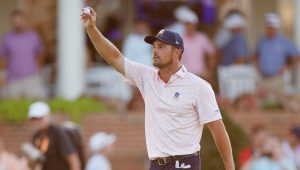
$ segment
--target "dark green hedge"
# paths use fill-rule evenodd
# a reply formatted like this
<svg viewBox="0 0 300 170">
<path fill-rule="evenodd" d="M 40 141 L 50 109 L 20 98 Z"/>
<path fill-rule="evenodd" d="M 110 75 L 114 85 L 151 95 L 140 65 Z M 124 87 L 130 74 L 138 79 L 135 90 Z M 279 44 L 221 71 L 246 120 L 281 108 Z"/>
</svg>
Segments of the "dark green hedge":
<svg viewBox="0 0 300 170">
<path fill-rule="evenodd" d="M 108 108 L 104 103 L 91 98 L 82 98 L 72 101 L 71 101 L 58 98 L 51 100 L 45 102 L 48 102 L 51 108 L 52 112 L 57 113 L 62 113 L 69 114 L 71 119 L 76 122 L 79 122 L 82 115 L 92 113 L 100 113 L 108 110 Z M 22 99 L 16 100 L 18 99 L 14 100 L 0 100 L 0 121 L 8 122 L 13 123 L 23 123 L 28 120 L 27 119 L 29 105 L 35 100 Z"/>
<path fill-rule="evenodd" d="M 208 129 L 209 128 L 205 128 L 203 132 L 203 134 L 201 142 L 201 155 L 202 169 L 200 170 L 225 170 L 222 159 L 218 151 L 211 135 Z M 239 151 L 246 145 L 249 144 L 249 140 L 248 140 L 246 135 L 241 128 L 237 125 L 228 117 L 224 111 L 223 112 L 223 121 L 225 125 L 229 135 L 231 141 L 233 152 L 234 159 L 236 162 Z M 237 168 L 237 161 L 235 164 Z"/>
</svg>

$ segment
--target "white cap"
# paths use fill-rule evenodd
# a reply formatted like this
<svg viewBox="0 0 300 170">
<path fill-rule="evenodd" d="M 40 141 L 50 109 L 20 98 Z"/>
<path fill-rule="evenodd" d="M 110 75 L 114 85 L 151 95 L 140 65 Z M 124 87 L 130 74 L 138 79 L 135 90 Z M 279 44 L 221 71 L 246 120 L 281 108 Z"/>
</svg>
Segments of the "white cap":
<svg viewBox="0 0 300 170">
<path fill-rule="evenodd" d="M 245 21 L 243 17 L 244 16 L 242 16 L 239 14 L 233 14 L 229 16 L 228 16 L 224 23 L 224 27 L 228 29 L 237 28 L 241 28 L 245 26 Z"/>
<path fill-rule="evenodd" d="M 39 101 L 39 102 L 32 103 L 29 108 L 29 112 L 28 114 L 29 118 L 42 118 L 50 114 L 50 109 L 48 104 L 44 102 Z"/>
<path fill-rule="evenodd" d="M 176 9 L 174 14 L 175 14 L 176 19 L 182 22 L 185 22 L 197 24 L 199 20 L 197 15 L 192 10 L 185 6 L 180 6 L 180 7 Z"/>
<path fill-rule="evenodd" d="M 99 132 L 95 134 L 90 138 L 89 142 L 90 150 L 95 153 L 100 151 L 107 146 L 111 145 L 112 144 L 116 141 L 116 136 L 112 134 L 110 134 L 103 132 Z"/>
<path fill-rule="evenodd" d="M 281 23 L 280 24 L 280 19 L 278 15 L 274 13 L 267 13 L 265 16 L 265 21 L 266 25 L 270 27 L 279 28 Z"/>
</svg>

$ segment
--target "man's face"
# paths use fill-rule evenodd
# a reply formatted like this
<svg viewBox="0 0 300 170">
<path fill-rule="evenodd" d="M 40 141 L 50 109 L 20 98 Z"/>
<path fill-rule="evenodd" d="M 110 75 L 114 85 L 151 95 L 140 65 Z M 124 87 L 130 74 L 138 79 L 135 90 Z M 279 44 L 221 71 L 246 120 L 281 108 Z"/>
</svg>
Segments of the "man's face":
<svg viewBox="0 0 300 170">
<path fill-rule="evenodd" d="M 267 26 L 266 29 L 266 35 L 271 38 L 275 36 L 277 33 L 277 29 L 273 27 L 269 26 Z"/>
<path fill-rule="evenodd" d="M 171 64 L 177 60 L 179 60 L 177 56 L 176 58 L 176 49 L 170 45 L 163 42 L 159 40 L 156 40 L 153 44 L 153 50 L 152 48 L 153 58 L 153 65 L 158 68 L 162 68 Z"/>
<path fill-rule="evenodd" d="M 39 130 L 47 128 L 48 124 L 49 126 L 49 121 L 48 119 L 50 118 L 46 117 L 42 117 L 44 118 L 31 118 L 30 121 L 34 128 Z"/>
<path fill-rule="evenodd" d="M 150 30 L 149 25 L 148 27 L 147 23 L 143 22 L 139 22 L 135 24 L 135 32 L 139 34 L 140 35 L 145 35 L 149 34 Z"/>
<path fill-rule="evenodd" d="M 19 30 L 23 29 L 23 27 L 24 29 L 26 25 L 26 21 L 24 17 L 25 16 L 19 15 L 21 14 L 17 14 L 15 15 L 14 15 L 11 17 L 12 23 L 13 28 Z"/>
<path fill-rule="evenodd" d="M 197 25 L 193 23 L 188 22 L 186 23 L 185 24 L 185 28 L 187 33 L 196 31 L 197 29 Z"/>
<path fill-rule="evenodd" d="M 264 130 L 260 130 L 260 131 L 255 134 L 254 133 L 253 139 L 253 143 L 254 147 L 259 148 L 261 147 L 264 141 L 268 135 L 266 131 Z"/>
</svg>

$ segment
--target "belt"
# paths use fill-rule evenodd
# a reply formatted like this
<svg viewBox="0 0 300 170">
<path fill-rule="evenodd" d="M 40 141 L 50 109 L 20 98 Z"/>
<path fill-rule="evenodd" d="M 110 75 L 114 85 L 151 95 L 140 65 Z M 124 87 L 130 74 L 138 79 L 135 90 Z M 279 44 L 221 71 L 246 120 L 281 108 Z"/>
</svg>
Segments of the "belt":
<svg viewBox="0 0 300 170">
<path fill-rule="evenodd" d="M 163 166 L 171 163 L 177 161 L 175 160 L 180 160 L 185 158 L 195 156 L 199 156 L 199 151 L 197 152 L 192 154 L 182 155 L 178 155 L 166 157 L 164 157 L 156 158 L 156 159 L 149 161 L 154 164 L 158 164 L 159 166 Z"/>
</svg>

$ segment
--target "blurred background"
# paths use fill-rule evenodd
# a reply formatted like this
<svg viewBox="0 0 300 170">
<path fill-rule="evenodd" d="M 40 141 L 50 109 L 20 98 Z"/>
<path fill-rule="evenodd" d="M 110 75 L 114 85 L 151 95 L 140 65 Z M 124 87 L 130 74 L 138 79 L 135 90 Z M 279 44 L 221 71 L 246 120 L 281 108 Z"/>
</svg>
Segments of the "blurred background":
<svg viewBox="0 0 300 170">
<path fill-rule="evenodd" d="M 146 150 L 144 128 L 144 102 L 137 89 L 123 82 L 122 77 L 114 70 L 98 55 L 83 29 L 79 16 L 83 7 L 90 6 L 97 12 L 97 27 L 129 59 L 152 67 L 151 47 L 143 41 L 144 36 L 150 34 L 155 35 L 160 29 L 168 29 L 178 32 L 184 38 L 185 50 L 181 63 L 186 66 L 187 70 L 208 81 L 214 88 L 232 144 L 237 169 L 262 170 L 275 167 L 279 170 L 300 170 L 300 67 L 299 63 L 300 35 L 300 0 L 127 0 L 0 0 L 0 7 L 0 170 L 46 169 L 45 160 L 56 152 L 61 152 L 65 156 L 76 155 L 81 161 L 80 169 L 87 169 L 93 155 L 101 153 L 112 169 L 133 170 L 148 169 L 149 163 Z M 223 164 L 209 132 L 205 129 L 201 143 L 202 170 L 224 169 Z M 61 146 L 73 146 L 69 149 L 53 148 L 49 142 L 55 138 L 47 133 L 42 133 L 43 126 L 53 126 L 62 130 L 61 134 L 69 141 Z M 35 101 L 43 101 L 44 103 L 32 106 Z M 44 135 L 48 141 L 44 146 Z M 52 160 L 54 164 L 62 160 Z M 98 136 L 92 141 L 92 135 Z M 273 165 L 266 165 L 269 160 Z M 72 121 L 71 125 L 65 121 Z"/>
</svg>

